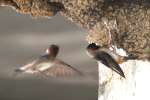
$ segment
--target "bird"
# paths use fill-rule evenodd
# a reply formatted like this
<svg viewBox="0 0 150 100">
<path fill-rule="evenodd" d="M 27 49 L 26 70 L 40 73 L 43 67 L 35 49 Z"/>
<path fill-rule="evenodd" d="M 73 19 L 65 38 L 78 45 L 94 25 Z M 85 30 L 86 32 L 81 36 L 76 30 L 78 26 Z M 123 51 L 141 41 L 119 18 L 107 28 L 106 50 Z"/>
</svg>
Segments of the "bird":
<svg viewBox="0 0 150 100">
<path fill-rule="evenodd" d="M 88 45 L 86 49 L 87 49 L 87 54 L 91 57 L 99 62 L 100 62 L 106 66 L 107 67 L 114 71 L 124 78 L 125 78 L 124 72 L 123 71 L 119 65 L 120 64 L 124 62 L 126 58 L 123 58 L 123 57 L 116 54 L 107 49 L 101 47 L 96 45 L 95 43 L 92 43 Z"/>
<path fill-rule="evenodd" d="M 15 72 L 21 72 L 33 74 L 37 73 L 45 76 L 58 77 L 64 77 L 79 76 L 83 74 L 78 70 L 70 65 L 66 63 L 61 60 L 57 59 L 56 57 L 59 51 L 59 46 L 54 44 L 53 44 L 48 47 L 50 48 L 47 48 L 45 54 L 41 56 L 37 59 L 33 61 L 22 67 L 18 67 L 20 68 L 15 69 Z"/>
</svg>

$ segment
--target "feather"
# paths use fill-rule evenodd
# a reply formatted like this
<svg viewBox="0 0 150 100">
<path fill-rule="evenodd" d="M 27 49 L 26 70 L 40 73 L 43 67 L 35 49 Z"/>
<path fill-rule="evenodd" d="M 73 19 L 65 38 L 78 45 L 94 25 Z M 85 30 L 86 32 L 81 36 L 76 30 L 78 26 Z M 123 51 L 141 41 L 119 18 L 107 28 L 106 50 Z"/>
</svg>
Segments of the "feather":
<svg viewBox="0 0 150 100">
<path fill-rule="evenodd" d="M 107 53 L 103 51 L 99 51 L 95 57 L 95 59 L 99 61 L 105 65 L 109 68 L 111 69 L 120 75 L 125 78 L 125 76 L 121 68 L 117 62 Z"/>
</svg>

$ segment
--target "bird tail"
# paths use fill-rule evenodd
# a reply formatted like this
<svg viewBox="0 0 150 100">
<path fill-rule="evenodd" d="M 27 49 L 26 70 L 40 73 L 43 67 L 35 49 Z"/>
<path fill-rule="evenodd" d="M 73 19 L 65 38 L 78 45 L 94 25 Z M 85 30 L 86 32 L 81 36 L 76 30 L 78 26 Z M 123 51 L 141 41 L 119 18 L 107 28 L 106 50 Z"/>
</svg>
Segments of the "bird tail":
<svg viewBox="0 0 150 100">
<path fill-rule="evenodd" d="M 21 68 L 17 68 L 13 70 L 12 76 L 16 77 L 20 76 L 20 74 L 24 73 L 24 70 L 19 69 Z"/>
<path fill-rule="evenodd" d="M 119 67 L 114 66 L 116 67 L 111 67 L 111 69 L 120 75 L 125 78 L 124 72 L 123 71 L 119 65 L 117 66 Z"/>
<path fill-rule="evenodd" d="M 14 70 L 15 72 L 20 73 L 24 72 L 24 70 L 22 70 L 19 68 L 18 68 Z"/>
</svg>

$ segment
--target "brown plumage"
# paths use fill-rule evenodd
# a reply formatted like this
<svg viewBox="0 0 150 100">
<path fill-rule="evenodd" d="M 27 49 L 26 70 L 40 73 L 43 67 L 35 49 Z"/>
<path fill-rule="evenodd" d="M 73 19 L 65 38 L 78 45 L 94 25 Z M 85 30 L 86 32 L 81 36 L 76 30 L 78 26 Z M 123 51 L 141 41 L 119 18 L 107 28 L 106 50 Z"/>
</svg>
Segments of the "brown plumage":
<svg viewBox="0 0 150 100">
<path fill-rule="evenodd" d="M 93 43 L 91 44 L 89 44 L 86 49 L 87 49 L 87 51 L 88 55 L 92 57 L 94 59 L 98 61 L 96 62 L 99 62 L 103 64 L 107 67 L 119 74 L 121 76 L 125 78 L 125 77 L 124 73 L 119 64 L 120 62 L 120 58 L 124 58 L 114 53 L 107 49 L 103 48 L 100 48 L 102 47 L 96 45 Z"/>
<path fill-rule="evenodd" d="M 31 62 L 26 65 L 15 70 L 17 72 L 21 72 L 34 74 L 36 73 L 41 74 L 45 76 L 60 77 L 64 77 L 79 76 L 83 74 L 75 68 L 60 60 L 56 58 L 57 55 L 59 51 L 59 47 L 56 45 L 52 45 L 46 50 L 46 54 Z"/>
</svg>

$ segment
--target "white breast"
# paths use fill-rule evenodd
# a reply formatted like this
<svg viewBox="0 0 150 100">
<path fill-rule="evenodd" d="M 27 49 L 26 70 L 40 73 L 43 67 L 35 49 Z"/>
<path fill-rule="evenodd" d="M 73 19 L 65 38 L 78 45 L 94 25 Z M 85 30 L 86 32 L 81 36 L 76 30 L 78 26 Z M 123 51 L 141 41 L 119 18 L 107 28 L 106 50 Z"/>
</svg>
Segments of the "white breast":
<svg viewBox="0 0 150 100">
<path fill-rule="evenodd" d="M 54 64 L 52 63 L 42 63 L 38 65 L 37 68 L 39 71 L 43 71 L 48 69 Z"/>
</svg>

